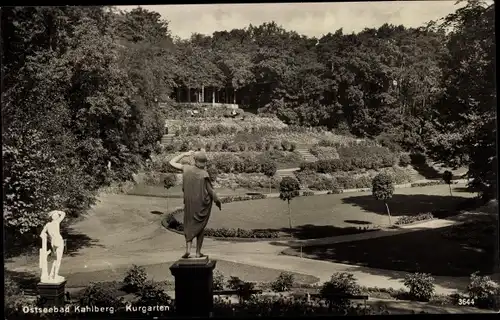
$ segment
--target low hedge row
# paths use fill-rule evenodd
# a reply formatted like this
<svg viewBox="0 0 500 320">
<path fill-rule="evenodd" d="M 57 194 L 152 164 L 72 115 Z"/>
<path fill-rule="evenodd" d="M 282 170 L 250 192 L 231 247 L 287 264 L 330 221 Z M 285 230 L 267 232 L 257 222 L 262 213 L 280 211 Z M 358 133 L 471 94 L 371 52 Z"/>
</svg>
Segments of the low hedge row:
<svg viewBox="0 0 500 320">
<path fill-rule="evenodd" d="M 177 132 L 176 130 L 176 135 L 187 135 L 194 136 L 198 135 L 203 136 L 216 136 L 222 134 L 234 134 L 239 132 L 250 133 L 255 133 L 270 134 L 284 131 L 287 127 L 282 127 L 271 123 L 258 123 L 255 119 L 257 118 L 245 118 L 243 121 L 241 116 L 237 119 L 241 120 L 241 124 L 232 124 L 220 123 L 211 125 L 201 124 L 190 124 L 181 126 Z M 273 121 L 265 121 L 269 122 Z"/>
<path fill-rule="evenodd" d="M 169 144 L 164 145 L 164 150 L 168 152 L 183 152 L 201 147 L 210 152 L 236 152 L 255 151 L 260 152 L 278 150 L 293 152 L 297 147 L 296 143 L 284 139 L 280 141 L 267 141 L 261 138 L 259 141 L 232 141 L 228 139 L 216 139 L 205 143 L 194 137 L 192 138 L 182 138 Z"/>
<path fill-rule="evenodd" d="M 284 140 L 281 141 L 264 141 L 248 142 L 244 141 L 234 142 L 236 141 L 209 142 L 204 145 L 205 151 L 220 151 L 235 152 L 254 151 L 258 151 L 260 152 L 265 151 L 280 150 L 294 152 L 297 146 L 295 143 Z"/>
<path fill-rule="evenodd" d="M 271 159 L 267 157 L 262 157 L 249 153 L 242 153 L 238 155 L 230 154 L 220 154 L 216 155 L 210 160 L 210 164 L 217 169 L 218 173 L 267 173 L 262 170 L 269 164 L 273 163 L 276 169 L 276 163 Z M 275 175 L 272 172 L 268 174 Z"/>
<path fill-rule="evenodd" d="M 341 157 L 338 159 L 325 159 L 312 162 L 302 162 L 299 168 L 304 171 L 311 171 L 321 173 L 327 173 L 346 172 L 365 169 L 368 170 L 377 170 L 383 168 L 391 167 L 397 164 L 398 158 L 393 154 L 389 153 L 384 155 L 380 155 L 372 157 L 368 155 L 364 157 L 354 158 L 345 158 Z"/>
</svg>

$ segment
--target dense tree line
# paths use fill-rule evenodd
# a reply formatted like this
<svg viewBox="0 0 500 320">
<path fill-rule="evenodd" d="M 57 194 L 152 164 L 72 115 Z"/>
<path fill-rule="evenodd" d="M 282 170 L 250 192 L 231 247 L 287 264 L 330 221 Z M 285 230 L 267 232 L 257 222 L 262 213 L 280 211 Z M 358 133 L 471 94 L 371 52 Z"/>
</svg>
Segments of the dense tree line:
<svg viewBox="0 0 500 320">
<path fill-rule="evenodd" d="M 158 102 L 170 103 L 174 87 L 185 87 L 199 90 L 203 87 L 232 88 L 238 91 L 243 105 L 273 114 L 289 124 L 326 127 L 390 143 L 408 151 L 425 153 L 434 159 L 453 165 L 468 165 L 476 187 L 491 194 L 496 191 L 495 110 L 496 94 L 494 76 L 494 8 L 472 0 L 439 23 L 433 22 L 419 28 L 387 25 L 345 35 L 341 28 L 318 39 L 303 36 L 284 29 L 273 22 L 205 35 L 195 34 L 186 41 L 171 36 L 168 24 L 159 14 L 139 8 L 126 13 L 103 7 L 21 7 L 2 8 L 2 97 L 4 177 L 4 221 L 7 229 L 26 234 L 40 226 L 43 210 L 55 207 L 67 207 L 74 215 L 91 204 L 98 188 L 111 182 L 129 179 L 155 149 L 162 134 L 162 120 Z"/>
</svg>

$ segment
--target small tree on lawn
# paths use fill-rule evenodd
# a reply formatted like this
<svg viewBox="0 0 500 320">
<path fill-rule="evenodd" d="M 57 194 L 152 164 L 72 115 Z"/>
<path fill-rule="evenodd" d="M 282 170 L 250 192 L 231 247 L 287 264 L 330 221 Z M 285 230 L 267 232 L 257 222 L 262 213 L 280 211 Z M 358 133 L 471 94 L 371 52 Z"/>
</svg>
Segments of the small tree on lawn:
<svg viewBox="0 0 500 320">
<path fill-rule="evenodd" d="M 164 187 L 167 191 L 167 213 L 168 211 L 168 190 L 176 185 L 176 176 L 173 174 L 168 174 L 164 179 Z"/>
<path fill-rule="evenodd" d="M 394 187 L 393 182 L 390 176 L 384 173 L 379 173 L 372 181 L 372 193 L 374 197 L 378 200 L 384 201 L 388 215 L 389 219 L 389 224 L 392 225 L 391 218 L 390 210 L 387 201 L 392 198 L 394 191 Z"/>
<path fill-rule="evenodd" d="M 261 167 L 261 169 L 264 174 L 270 179 L 269 184 L 269 193 L 271 193 L 272 177 L 276 174 L 277 170 L 277 166 L 275 162 L 270 159 L 266 159 L 262 162 Z"/>
<path fill-rule="evenodd" d="M 289 228 L 292 229 L 291 215 L 290 200 L 291 200 L 299 195 L 300 186 L 298 181 L 294 178 L 290 177 L 283 177 L 283 178 L 280 183 L 280 199 L 281 199 L 285 201 L 286 200 L 288 204 L 288 206 Z"/>
<path fill-rule="evenodd" d="M 218 171 L 216 167 L 212 165 L 211 165 L 207 167 L 207 172 L 209 175 L 209 179 L 210 177 L 211 182 L 216 182 L 218 175 Z"/>
<path fill-rule="evenodd" d="M 451 171 L 447 170 L 443 173 L 443 174 L 442 178 L 445 183 L 449 185 L 450 196 L 454 197 L 453 196 L 452 193 L 451 184 L 453 175 Z"/>
</svg>

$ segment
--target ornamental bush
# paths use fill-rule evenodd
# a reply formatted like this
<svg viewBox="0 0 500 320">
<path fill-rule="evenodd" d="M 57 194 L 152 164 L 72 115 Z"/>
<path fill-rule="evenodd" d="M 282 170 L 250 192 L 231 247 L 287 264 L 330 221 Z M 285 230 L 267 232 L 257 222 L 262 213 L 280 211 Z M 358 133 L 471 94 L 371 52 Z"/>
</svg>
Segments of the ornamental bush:
<svg viewBox="0 0 500 320">
<path fill-rule="evenodd" d="M 411 274 L 407 274 L 404 279 L 404 285 L 409 288 L 409 296 L 411 300 L 427 302 L 431 299 L 434 293 L 434 278 L 430 274 L 422 273 L 413 273 Z"/>
</svg>

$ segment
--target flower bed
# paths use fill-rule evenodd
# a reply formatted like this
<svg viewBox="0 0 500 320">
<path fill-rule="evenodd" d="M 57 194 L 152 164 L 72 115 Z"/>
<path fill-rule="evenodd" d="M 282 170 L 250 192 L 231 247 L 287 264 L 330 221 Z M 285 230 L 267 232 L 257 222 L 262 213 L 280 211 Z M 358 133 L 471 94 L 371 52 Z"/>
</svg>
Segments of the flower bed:
<svg viewBox="0 0 500 320">
<path fill-rule="evenodd" d="M 315 145 L 309 149 L 309 152 L 320 160 L 325 160 L 338 159 L 339 155 L 335 147 L 323 146 Z"/>
<path fill-rule="evenodd" d="M 445 184 L 445 182 L 441 180 L 434 180 L 430 181 L 416 183 L 412 183 L 411 186 L 412 187 L 418 187 L 433 186 L 438 185 Z"/>
<path fill-rule="evenodd" d="M 313 146 L 309 151 L 320 159 L 314 163 L 301 163 L 301 169 L 322 173 L 331 173 L 343 171 L 345 172 L 363 169 L 377 169 L 395 166 L 399 161 L 399 155 L 392 153 L 389 149 L 377 145 L 372 141 L 367 141 L 336 143 L 327 140 L 323 140 L 320 144 Z"/>
<path fill-rule="evenodd" d="M 430 220 L 434 219 L 434 216 L 430 213 L 420 213 L 420 214 L 413 216 L 404 216 L 399 218 L 395 223 L 397 225 L 407 225 L 412 223 Z"/>
</svg>

